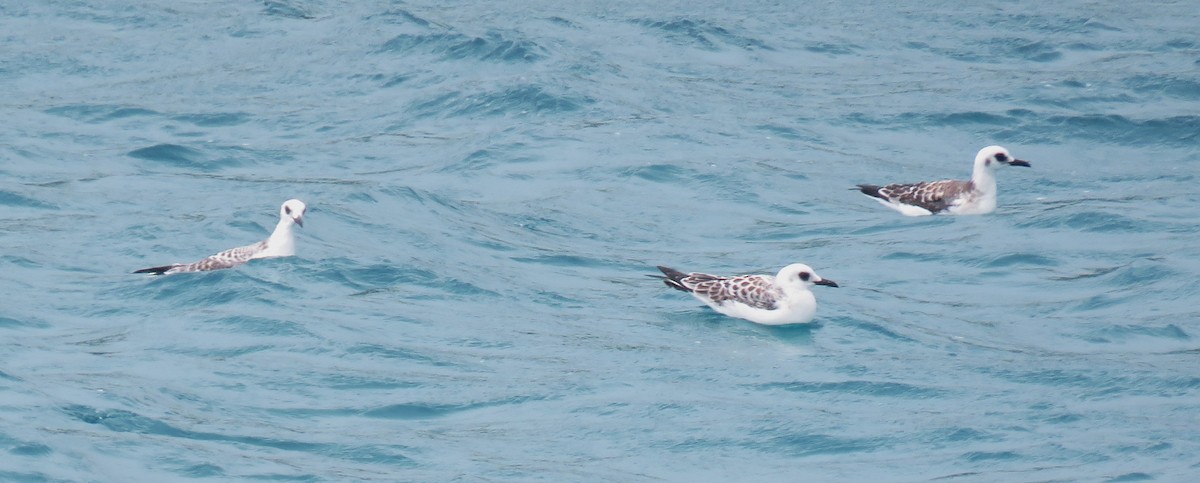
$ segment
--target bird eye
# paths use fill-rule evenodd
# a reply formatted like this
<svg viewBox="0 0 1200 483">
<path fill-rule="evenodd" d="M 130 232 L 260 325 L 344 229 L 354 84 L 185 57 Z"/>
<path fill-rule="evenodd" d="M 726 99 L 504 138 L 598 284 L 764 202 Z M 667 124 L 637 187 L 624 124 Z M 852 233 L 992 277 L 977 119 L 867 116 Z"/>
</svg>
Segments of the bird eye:
<svg viewBox="0 0 1200 483">
<path fill-rule="evenodd" d="M 808 272 L 803 272 L 799 274 L 799 278 L 804 281 L 809 281 L 812 275 Z"/>
<path fill-rule="evenodd" d="M 997 153 L 995 156 L 996 160 L 1000 161 L 1001 162 L 1006 162 L 1008 158 L 1008 156 L 1003 153 Z"/>
<path fill-rule="evenodd" d="M 292 209 L 289 207 L 285 207 L 285 213 L 289 215 L 293 214 L 292 213 Z"/>
</svg>

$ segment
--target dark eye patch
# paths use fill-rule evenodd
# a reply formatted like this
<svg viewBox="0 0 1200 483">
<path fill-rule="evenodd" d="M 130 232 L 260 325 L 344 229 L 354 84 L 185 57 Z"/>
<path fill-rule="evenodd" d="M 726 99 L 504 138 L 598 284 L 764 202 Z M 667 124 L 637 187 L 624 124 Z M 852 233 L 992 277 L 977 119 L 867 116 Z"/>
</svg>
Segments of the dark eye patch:
<svg viewBox="0 0 1200 483">
<path fill-rule="evenodd" d="M 285 213 L 289 215 L 293 214 L 292 213 L 292 209 L 289 207 L 285 207 Z"/>
<path fill-rule="evenodd" d="M 808 272 L 801 272 L 799 276 L 801 280 L 805 281 L 809 281 L 812 275 Z"/>
<path fill-rule="evenodd" d="M 996 160 L 1000 161 L 1001 162 L 1007 162 L 1008 158 L 1008 156 L 1003 153 L 997 153 L 995 156 Z"/>
</svg>

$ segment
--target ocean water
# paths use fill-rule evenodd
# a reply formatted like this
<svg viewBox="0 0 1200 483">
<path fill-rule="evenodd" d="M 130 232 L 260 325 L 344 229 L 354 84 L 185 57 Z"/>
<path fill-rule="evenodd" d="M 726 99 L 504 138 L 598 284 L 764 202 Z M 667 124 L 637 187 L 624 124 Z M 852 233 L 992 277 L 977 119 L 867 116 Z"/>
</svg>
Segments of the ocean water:
<svg viewBox="0 0 1200 483">
<path fill-rule="evenodd" d="M 1200 193 L 1200 41 L 1193 2 L 1039 2 L 587 2 L 267 1 L 263 2 L 15 0 L 0 5 L 0 481 L 1193 481 L 1200 473 Z M 771 273 L 791 262 L 806 262 L 842 288 L 817 287 L 818 316 L 812 325 L 771 328 L 724 317 L 649 277 L 657 264 L 722 274 Z M 966 177 L 976 150 L 997 143 L 1034 166 L 1000 170 L 998 211 L 977 217 L 903 217 L 852 191 L 853 184 Z M 310 205 L 295 258 L 256 261 L 233 270 L 155 278 L 129 274 L 145 266 L 191 260 L 266 237 L 281 202 L 296 196 Z"/>
</svg>

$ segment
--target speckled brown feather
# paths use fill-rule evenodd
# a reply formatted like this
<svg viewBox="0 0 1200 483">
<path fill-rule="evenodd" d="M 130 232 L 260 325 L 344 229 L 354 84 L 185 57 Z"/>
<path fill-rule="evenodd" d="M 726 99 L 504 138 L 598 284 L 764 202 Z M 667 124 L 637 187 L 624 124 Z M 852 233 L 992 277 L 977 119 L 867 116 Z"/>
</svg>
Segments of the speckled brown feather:
<svg viewBox="0 0 1200 483">
<path fill-rule="evenodd" d="M 866 189 L 862 189 L 864 193 L 892 202 L 919 207 L 934 213 L 943 211 L 951 207 L 959 197 L 971 192 L 974 188 L 972 181 L 956 180 L 943 180 L 939 181 L 906 184 L 890 184 L 877 189 L 875 193 L 868 193 Z"/>
<path fill-rule="evenodd" d="M 734 277 L 724 277 L 695 272 L 686 274 L 660 265 L 659 269 L 666 275 L 664 281 L 667 285 L 677 289 L 698 294 L 720 304 L 730 301 L 738 302 L 756 308 L 767 310 L 777 309 L 777 300 L 783 297 L 783 292 L 775 284 L 773 277 L 761 275 L 749 275 Z"/>
<path fill-rule="evenodd" d="M 251 245 L 229 249 L 193 263 L 187 264 L 175 264 L 138 270 L 132 273 L 150 273 L 160 275 L 170 273 L 179 273 L 216 270 L 230 268 L 247 262 L 256 254 L 261 252 L 267 248 L 267 241 L 262 241 Z"/>
</svg>

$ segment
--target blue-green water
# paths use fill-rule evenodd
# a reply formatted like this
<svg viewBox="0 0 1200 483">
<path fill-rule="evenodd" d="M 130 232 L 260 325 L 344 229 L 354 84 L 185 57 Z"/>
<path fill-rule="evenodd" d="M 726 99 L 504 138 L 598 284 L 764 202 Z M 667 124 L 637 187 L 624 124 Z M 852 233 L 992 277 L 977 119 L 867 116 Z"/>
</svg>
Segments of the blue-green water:
<svg viewBox="0 0 1200 483">
<path fill-rule="evenodd" d="M 1200 474 L 1200 250 L 1200 194 L 1200 47 L 1195 6 L 1188 2 L 1111 5 L 1107 2 L 898 3 L 554 2 L 110 2 L 17 0 L 0 8 L 0 481 L 298 480 L 303 481 L 754 481 L 1188 481 Z M 770 329 L 721 316 L 649 277 L 656 264 L 717 273 L 772 272 L 791 262 L 805 262 L 843 287 L 816 290 L 820 305 L 814 325 Z M 967 177 L 975 151 L 1001 143 L 1034 167 L 999 171 L 999 210 L 977 217 L 905 218 L 850 190 L 854 184 Z M 295 258 L 258 261 L 230 271 L 153 278 L 128 274 L 136 268 L 200 257 L 267 237 L 282 201 L 295 196 L 310 206 Z"/>
</svg>

